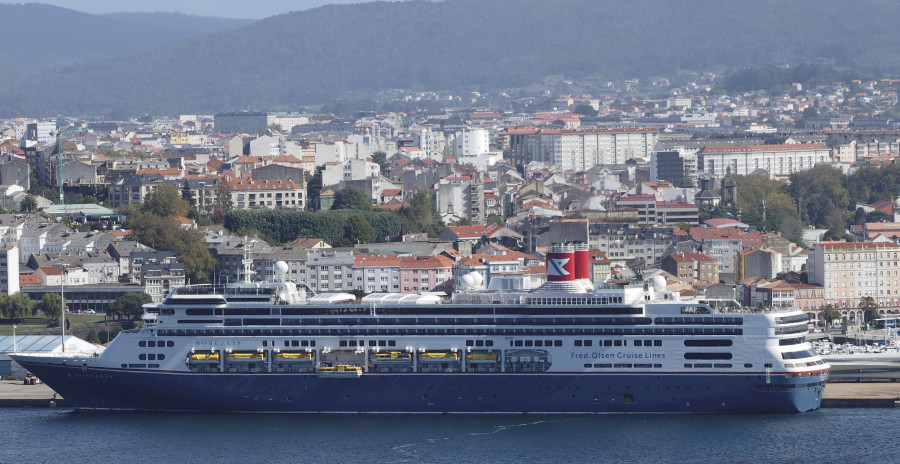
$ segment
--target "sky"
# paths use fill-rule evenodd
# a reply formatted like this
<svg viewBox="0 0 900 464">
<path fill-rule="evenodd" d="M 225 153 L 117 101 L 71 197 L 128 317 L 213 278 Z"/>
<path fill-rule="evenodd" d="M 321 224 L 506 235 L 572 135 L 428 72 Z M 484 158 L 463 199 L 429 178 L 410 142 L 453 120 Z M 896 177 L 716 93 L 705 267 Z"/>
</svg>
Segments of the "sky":
<svg viewBox="0 0 900 464">
<path fill-rule="evenodd" d="M 194 15 L 249 19 L 258 19 L 288 12 L 309 9 L 327 4 L 360 3 L 368 0 L 41 0 L 37 1 L 21 0 L 0 0 L 0 3 L 41 3 L 55 5 L 83 12 L 95 14 L 126 12 L 176 12 Z"/>
</svg>

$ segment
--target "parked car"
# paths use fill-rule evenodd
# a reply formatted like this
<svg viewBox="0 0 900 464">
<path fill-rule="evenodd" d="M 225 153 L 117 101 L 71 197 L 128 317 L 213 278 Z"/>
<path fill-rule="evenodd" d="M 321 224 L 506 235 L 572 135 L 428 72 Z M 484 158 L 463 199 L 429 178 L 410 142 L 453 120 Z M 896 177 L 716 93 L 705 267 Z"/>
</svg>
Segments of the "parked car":
<svg viewBox="0 0 900 464">
<path fill-rule="evenodd" d="M 91 309 L 89 309 L 84 311 L 85 314 L 96 314 L 96 311 Z"/>
</svg>

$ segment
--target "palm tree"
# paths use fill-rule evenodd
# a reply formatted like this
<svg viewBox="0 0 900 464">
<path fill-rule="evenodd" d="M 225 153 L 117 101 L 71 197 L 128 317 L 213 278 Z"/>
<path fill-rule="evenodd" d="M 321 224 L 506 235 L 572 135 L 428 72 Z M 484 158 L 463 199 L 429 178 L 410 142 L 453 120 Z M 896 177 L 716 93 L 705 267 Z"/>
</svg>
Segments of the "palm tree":
<svg viewBox="0 0 900 464">
<path fill-rule="evenodd" d="M 876 300 L 871 296 L 866 296 L 860 299 L 858 307 L 864 310 L 864 323 L 868 324 L 870 322 L 875 319 L 874 315 L 877 309 L 878 305 Z"/>
</svg>

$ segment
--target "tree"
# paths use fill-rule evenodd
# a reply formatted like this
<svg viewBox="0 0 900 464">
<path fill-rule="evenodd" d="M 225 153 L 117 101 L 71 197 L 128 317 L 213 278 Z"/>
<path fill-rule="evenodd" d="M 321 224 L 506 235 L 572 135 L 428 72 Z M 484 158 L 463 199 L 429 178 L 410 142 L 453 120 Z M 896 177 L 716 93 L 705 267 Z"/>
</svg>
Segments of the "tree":
<svg viewBox="0 0 900 464">
<path fill-rule="evenodd" d="M 319 198 L 322 188 L 322 171 L 324 170 L 324 166 L 317 166 L 313 175 L 307 183 L 307 192 L 308 206 L 310 210 L 315 211 L 319 209 Z"/>
<path fill-rule="evenodd" d="M 143 305 L 152 302 L 152 298 L 147 293 L 130 292 L 123 295 L 110 304 L 108 312 L 108 316 L 114 316 L 118 318 L 134 319 L 140 317 L 143 312 Z"/>
<path fill-rule="evenodd" d="M 366 220 L 363 216 L 357 214 L 349 217 L 345 228 L 344 243 L 338 243 L 343 246 L 350 246 L 361 243 L 370 243 L 375 241 L 375 233 L 373 228 Z"/>
<path fill-rule="evenodd" d="M 370 197 L 366 193 L 359 189 L 351 186 L 349 186 L 335 193 L 334 202 L 331 209 L 334 210 L 344 209 L 361 210 L 369 210 L 372 206 L 372 202 Z"/>
<path fill-rule="evenodd" d="M 0 316 L 9 319 L 15 320 L 31 316 L 33 316 L 37 303 L 25 294 L 19 293 L 11 296 L 4 295 L 0 295 Z"/>
<path fill-rule="evenodd" d="M 206 246 L 203 233 L 195 229 L 185 229 L 179 226 L 172 217 L 160 217 L 153 214 L 138 213 L 127 220 L 126 227 L 132 230 L 131 237 L 142 244 L 158 250 L 176 251 L 179 261 L 185 264 L 185 273 L 192 283 L 203 283 L 208 282 L 210 273 L 216 264 Z"/>
<path fill-rule="evenodd" d="M 375 151 L 372 156 L 372 161 L 379 165 L 381 174 L 389 178 L 390 172 L 390 164 L 387 160 L 385 152 L 381 151 Z"/>
<path fill-rule="evenodd" d="M 45 293 L 40 302 L 38 307 L 49 319 L 57 319 L 61 316 L 62 299 L 61 294 L 51 293 Z"/>
<path fill-rule="evenodd" d="M 832 321 L 841 319 L 842 317 L 841 313 L 831 304 L 827 304 L 821 309 L 820 314 L 820 320 L 824 320 L 826 327 L 831 327 Z"/>
<path fill-rule="evenodd" d="M 186 216 L 192 205 L 182 198 L 177 188 L 172 183 L 161 183 L 151 192 L 146 196 L 142 204 L 141 209 L 142 213 L 152 214 L 160 217 L 179 216 L 183 217 Z"/>
<path fill-rule="evenodd" d="M 181 198 L 186 201 L 191 207 L 195 206 L 195 202 L 188 182 L 185 181 L 182 188 L 181 194 Z"/>
<path fill-rule="evenodd" d="M 590 117 L 596 117 L 598 113 L 591 105 L 584 104 L 580 104 L 574 108 L 572 112 L 577 114 L 581 114 Z"/>
<path fill-rule="evenodd" d="M 20 205 L 20 211 L 24 213 L 32 213 L 37 211 L 38 205 L 37 198 L 33 195 L 28 194 L 24 197 Z"/>
<path fill-rule="evenodd" d="M 878 306 L 877 301 L 874 297 L 870 296 L 865 296 L 860 299 L 858 307 L 864 310 L 864 322 L 867 324 L 876 319 L 877 310 Z"/>
<path fill-rule="evenodd" d="M 873 211 L 864 216 L 866 221 L 867 222 L 892 222 L 893 220 L 891 216 L 884 212 L 880 211 Z"/>
<path fill-rule="evenodd" d="M 486 219 L 486 224 L 491 225 L 505 225 L 505 221 L 503 217 L 495 214 L 490 214 Z"/>
<path fill-rule="evenodd" d="M 223 211 L 226 215 L 233 207 L 232 199 L 230 189 L 226 181 L 222 180 L 218 186 L 216 199 L 217 207 Z"/>
</svg>

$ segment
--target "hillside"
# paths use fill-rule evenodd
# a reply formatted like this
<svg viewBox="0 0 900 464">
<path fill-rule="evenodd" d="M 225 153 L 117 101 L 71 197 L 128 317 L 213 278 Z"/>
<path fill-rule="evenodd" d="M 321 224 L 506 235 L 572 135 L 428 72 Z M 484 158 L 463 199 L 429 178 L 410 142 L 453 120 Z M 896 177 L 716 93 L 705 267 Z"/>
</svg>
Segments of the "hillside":
<svg viewBox="0 0 900 464">
<path fill-rule="evenodd" d="M 330 6 L 263 19 L 245 27 L 178 42 L 126 57 L 68 66 L 22 79 L 3 88 L 8 96 L 0 101 L 0 114 L 79 114 L 94 115 L 152 113 L 207 112 L 241 108 L 278 108 L 330 101 L 347 93 L 392 88 L 454 89 L 459 88 L 504 88 L 531 84 L 551 75 L 578 77 L 597 75 L 613 78 L 664 75 L 683 69 L 697 70 L 812 61 L 890 72 L 900 72 L 900 44 L 888 35 L 900 18 L 900 3 L 888 0 L 858 0 L 850 10 L 843 0 L 759 0 L 750 7 L 743 3 L 714 0 L 556 0 L 449 0 L 442 2 L 372 3 Z"/>
<path fill-rule="evenodd" d="M 252 24 L 253 20 L 188 15 L 174 12 L 154 12 L 150 13 L 138 12 L 123 12 L 99 15 L 119 21 L 177 30 L 184 31 L 192 36 L 201 36 L 228 29 L 234 29 Z"/>
<path fill-rule="evenodd" d="M 16 63 L 15 67 L 3 67 L 7 71 L 0 75 L 1 81 L 22 66 L 29 68 L 43 68 L 130 55 L 166 44 L 211 33 L 219 30 L 247 25 L 249 21 L 234 20 L 183 15 L 168 13 L 146 13 L 103 15 L 93 15 L 55 6 L 40 4 L 0 4 L 0 16 L 3 20 L 3 43 L 0 47 L 0 63 Z"/>
</svg>

